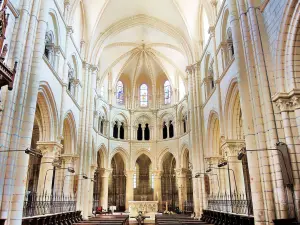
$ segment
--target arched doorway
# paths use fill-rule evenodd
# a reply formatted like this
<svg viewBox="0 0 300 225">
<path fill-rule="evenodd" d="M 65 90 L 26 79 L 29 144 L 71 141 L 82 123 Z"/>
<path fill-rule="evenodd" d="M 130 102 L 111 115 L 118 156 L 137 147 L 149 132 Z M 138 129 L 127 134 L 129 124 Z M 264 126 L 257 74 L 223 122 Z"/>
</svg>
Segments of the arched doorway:
<svg viewBox="0 0 300 225">
<path fill-rule="evenodd" d="M 178 195 L 178 189 L 176 183 L 176 176 L 175 172 L 176 164 L 176 160 L 172 153 L 167 152 L 164 156 L 162 162 L 162 168 L 161 185 L 162 193 L 163 211 L 166 210 L 166 202 L 168 205 L 168 210 L 171 211 L 175 211 L 179 204 Z"/>
<path fill-rule="evenodd" d="M 108 199 L 108 206 L 116 206 L 116 211 L 125 211 L 125 205 L 126 185 L 126 177 L 124 172 L 125 170 L 125 164 L 123 160 L 123 159 L 119 153 L 118 153 L 112 158 L 111 163 L 112 173 L 111 173 L 109 178 Z"/>
<path fill-rule="evenodd" d="M 150 159 L 147 155 L 143 154 L 141 155 L 140 155 L 136 161 L 135 167 L 134 182 L 134 200 L 137 201 L 152 201 L 153 199 L 153 192 L 154 184 L 152 170 L 152 164 Z"/>
</svg>

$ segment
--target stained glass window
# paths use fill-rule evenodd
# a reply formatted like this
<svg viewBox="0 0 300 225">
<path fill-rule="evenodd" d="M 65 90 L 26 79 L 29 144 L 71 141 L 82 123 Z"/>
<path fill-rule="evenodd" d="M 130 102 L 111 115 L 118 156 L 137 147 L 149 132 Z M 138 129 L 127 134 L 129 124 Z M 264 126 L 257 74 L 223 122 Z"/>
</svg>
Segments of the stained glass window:
<svg viewBox="0 0 300 225">
<path fill-rule="evenodd" d="M 148 86 L 146 84 L 142 84 L 140 87 L 140 106 L 143 107 L 147 107 L 148 105 Z"/>
<path fill-rule="evenodd" d="M 170 82 L 167 80 L 164 84 L 164 94 L 165 104 L 170 104 L 171 102 L 171 89 Z"/>
<path fill-rule="evenodd" d="M 123 104 L 124 102 L 124 87 L 122 82 L 120 81 L 118 81 L 117 86 L 117 103 L 119 104 Z"/>
</svg>

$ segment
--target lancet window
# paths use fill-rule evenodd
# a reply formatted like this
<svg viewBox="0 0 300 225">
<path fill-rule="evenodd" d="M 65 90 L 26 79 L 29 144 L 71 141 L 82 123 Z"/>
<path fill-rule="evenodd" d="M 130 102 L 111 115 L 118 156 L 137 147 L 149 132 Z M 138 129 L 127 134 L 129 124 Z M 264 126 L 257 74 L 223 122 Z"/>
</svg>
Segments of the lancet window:
<svg viewBox="0 0 300 225">
<path fill-rule="evenodd" d="M 165 104 L 170 104 L 171 102 L 171 89 L 170 82 L 167 80 L 164 84 L 164 100 Z"/>
<path fill-rule="evenodd" d="M 187 115 L 184 115 L 182 121 L 183 129 L 183 133 L 186 133 L 187 131 Z"/>
<path fill-rule="evenodd" d="M 51 65 L 53 66 L 54 64 L 54 36 L 52 32 L 53 31 L 49 31 L 46 33 L 45 40 L 45 45 L 44 54 L 48 60 Z"/>
<path fill-rule="evenodd" d="M 172 120 L 171 119 L 168 123 L 164 122 L 163 125 L 163 130 L 162 128 L 163 135 L 163 139 L 172 138 L 174 137 L 174 128 Z"/>
<path fill-rule="evenodd" d="M 229 60 L 231 60 L 234 56 L 234 49 L 232 37 L 232 32 L 230 28 L 227 30 L 227 42 L 228 52 Z"/>
<path fill-rule="evenodd" d="M 124 104 L 124 86 L 122 82 L 120 81 L 118 81 L 117 86 L 117 97 L 116 95 L 117 99 L 117 103 L 120 104 Z"/>
<path fill-rule="evenodd" d="M 71 95 L 75 96 L 75 86 L 76 88 L 75 82 L 75 78 L 74 71 L 71 67 L 68 72 L 68 90 L 71 94 Z"/>
<path fill-rule="evenodd" d="M 116 138 L 121 139 L 125 139 L 125 126 L 123 122 L 121 122 L 115 121 L 113 128 L 113 137 Z"/>
<path fill-rule="evenodd" d="M 104 126 L 105 120 L 103 116 L 99 116 L 98 127 L 98 131 L 99 133 L 104 134 Z"/>
<path fill-rule="evenodd" d="M 147 125 L 146 123 L 143 127 L 142 124 L 138 124 L 137 135 L 137 140 L 141 141 L 144 140 L 150 140 L 150 130 L 148 122 Z"/>
<path fill-rule="evenodd" d="M 140 106 L 143 107 L 147 107 L 148 105 L 148 86 L 146 84 L 142 84 L 140 87 Z"/>
</svg>

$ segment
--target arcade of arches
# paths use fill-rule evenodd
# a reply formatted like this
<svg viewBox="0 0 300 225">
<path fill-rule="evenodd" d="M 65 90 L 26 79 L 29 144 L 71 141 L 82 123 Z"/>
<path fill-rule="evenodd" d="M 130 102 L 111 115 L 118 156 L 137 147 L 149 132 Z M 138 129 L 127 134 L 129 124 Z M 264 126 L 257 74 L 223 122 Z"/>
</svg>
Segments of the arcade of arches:
<svg viewBox="0 0 300 225">
<path fill-rule="evenodd" d="M 80 210 L 84 219 L 90 217 L 96 207 L 107 210 L 114 205 L 118 212 L 129 211 L 131 202 L 156 202 L 159 212 L 172 211 L 183 213 L 193 213 L 198 218 L 207 210 L 244 215 L 254 218 L 255 224 L 264 225 L 273 224 L 273 220 L 288 219 L 300 222 L 300 6 L 300 0 L 68 0 L 2 0 L 1 5 L 1 19 L 0 51 L 0 223 L 5 220 L 5 225 L 21 225 L 22 218 L 71 210 Z M 9 71 L 16 74 L 7 87 L 2 74 Z M 37 209 L 48 197 L 52 200 L 49 208 Z M 70 205 L 55 208 L 54 199 L 60 199 Z M 17 61 L 17 68 L 12 72 L 3 68 L 12 68 Z"/>
</svg>

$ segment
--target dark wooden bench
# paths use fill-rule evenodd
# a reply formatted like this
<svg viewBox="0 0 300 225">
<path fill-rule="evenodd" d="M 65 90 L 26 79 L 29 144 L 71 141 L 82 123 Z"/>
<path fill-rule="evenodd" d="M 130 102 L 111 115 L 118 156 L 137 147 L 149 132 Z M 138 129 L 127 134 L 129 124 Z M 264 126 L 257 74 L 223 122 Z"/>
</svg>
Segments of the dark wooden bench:
<svg viewBox="0 0 300 225">
<path fill-rule="evenodd" d="M 45 215 L 34 216 L 30 217 L 26 217 L 22 219 L 22 225 L 54 225 L 52 224 L 61 225 L 71 225 L 76 222 L 78 222 L 82 220 L 81 211 L 75 211 L 73 212 L 66 212 L 53 214 Z"/>
<path fill-rule="evenodd" d="M 73 225 L 103 225 L 107 224 L 114 225 L 128 225 L 129 223 L 129 216 L 127 215 L 101 215 L 88 219 L 90 220 L 75 222 L 77 223 L 73 223 Z"/>
<path fill-rule="evenodd" d="M 156 215 L 155 220 L 157 225 L 170 225 L 174 224 L 187 225 L 203 225 L 208 223 L 201 221 L 198 220 L 195 220 L 192 218 L 185 215 Z"/>
</svg>

